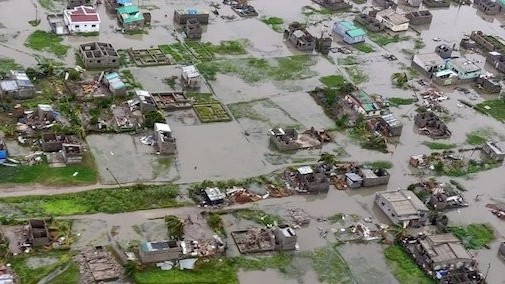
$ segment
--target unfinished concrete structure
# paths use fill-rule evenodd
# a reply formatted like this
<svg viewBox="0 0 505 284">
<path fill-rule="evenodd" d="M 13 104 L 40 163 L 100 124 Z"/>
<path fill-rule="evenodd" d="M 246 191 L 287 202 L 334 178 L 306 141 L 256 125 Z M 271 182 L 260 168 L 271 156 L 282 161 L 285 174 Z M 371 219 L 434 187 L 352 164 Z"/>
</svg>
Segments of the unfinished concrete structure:
<svg viewBox="0 0 505 284">
<path fill-rule="evenodd" d="M 267 252 L 277 250 L 283 251 L 296 250 L 297 236 L 293 228 L 287 225 L 279 225 L 278 227 L 270 228 L 254 228 L 247 230 L 234 231 L 230 233 L 240 253 L 245 254 L 250 253 Z"/>
<path fill-rule="evenodd" d="M 284 38 L 288 40 L 294 46 L 301 51 L 313 51 L 315 48 L 316 40 L 299 22 L 294 22 L 289 25 L 288 29 L 284 31 Z"/>
<path fill-rule="evenodd" d="M 386 9 L 391 8 L 396 9 L 397 5 L 395 1 L 394 3 L 394 0 L 374 0 L 374 1 L 377 5 L 378 6 L 384 9 Z"/>
<path fill-rule="evenodd" d="M 160 123 L 155 123 L 154 126 L 156 146 L 158 152 L 165 155 L 170 154 L 174 154 L 176 151 L 176 139 L 172 136 L 172 132 L 168 124 Z"/>
<path fill-rule="evenodd" d="M 439 283 L 482 283 L 482 275 L 478 272 L 477 263 L 473 256 L 468 253 L 462 245 L 460 240 L 451 234 L 442 234 L 413 237 L 408 237 L 402 240 L 401 244 L 407 249 L 418 265 L 430 275 L 437 276 Z"/>
<path fill-rule="evenodd" d="M 486 57 L 486 63 L 488 63 L 494 67 L 497 70 L 502 73 L 505 73 L 505 55 L 499 52 L 491 51 L 493 52 L 489 52 Z"/>
<path fill-rule="evenodd" d="M 47 19 L 50 26 L 52 32 L 58 35 L 65 35 L 69 33 L 67 26 L 64 21 L 64 15 L 62 14 L 49 14 L 48 16 L 47 14 Z"/>
<path fill-rule="evenodd" d="M 273 233 L 274 231 L 276 247 L 279 250 L 286 251 L 295 250 L 297 245 L 297 237 L 296 233 L 293 228 L 292 228 L 288 225 L 279 225 L 278 227 L 274 228 Z"/>
<path fill-rule="evenodd" d="M 415 25 L 426 25 L 431 23 L 433 18 L 433 16 L 429 10 L 420 10 L 418 11 L 414 11 L 410 12 L 405 15 L 408 20 L 409 18 L 410 24 Z"/>
<path fill-rule="evenodd" d="M 482 151 L 488 158 L 500 163 L 502 163 L 505 159 L 505 153 L 502 147 L 496 142 L 491 141 L 487 141 L 482 147 Z"/>
<path fill-rule="evenodd" d="M 175 9 L 174 12 L 173 19 L 175 23 L 180 25 L 184 25 L 186 24 L 188 19 L 196 19 L 199 23 L 203 25 L 207 25 L 209 21 L 209 12 L 201 10 L 195 9 Z"/>
<path fill-rule="evenodd" d="M 172 260 L 178 260 L 182 258 L 183 252 L 182 248 L 176 240 L 172 240 L 168 241 L 164 241 L 150 242 L 144 241 L 140 243 L 139 248 L 139 258 L 142 263 L 155 263 L 167 261 Z"/>
<path fill-rule="evenodd" d="M 495 94 L 500 93 L 502 89 L 502 87 L 499 80 L 498 80 L 493 76 L 491 76 L 481 75 L 476 81 L 477 86 L 481 87 L 484 91 L 488 93 Z"/>
<path fill-rule="evenodd" d="M 111 44 L 107 43 L 99 42 L 94 42 L 90 43 L 82 44 L 79 47 L 80 55 L 83 62 L 85 68 L 119 68 L 120 64 L 120 59 L 119 55 L 116 51 Z"/>
<path fill-rule="evenodd" d="M 435 53 L 441 57 L 442 59 L 446 59 L 451 58 L 454 47 L 451 47 L 445 44 L 441 44 L 435 47 Z"/>
<path fill-rule="evenodd" d="M 80 264 L 81 280 L 82 283 L 102 283 L 116 281 L 122 277 L 124 270 L 109 251 L 105 248 L 98 246 L 99 247 L 87 248 L 79 253 L 75 258 L 76 262 Z"/>
<path fill-rule="evenodd" d="M 157 108 L 169 111 L 176 110 L 185 109 L 189 109 L 193 107 L 192 101 L 185 96 L 183 92 L 166 92 L 162 93 L 150 93 L 152 100 Z"/>
<path fill-rule="evenodd" d="M 352 8 L 352 5 L 349 3 L 343 0 L 311 0 L 315 3 L 319 5 L 332 11 L 336 11 L 348 9 Z"/>
<path fill-rule="evenodd" d="M 363 179 L 362 184 L 363 187 L 370 187 L 382 185 L 386 185 L 389 183 L 390 175 L 386 169 L 378 168 L 380 169 L 370 169 L 360 168 L 359 170 L 359 174 L 362 178 Z"/>
<path fill-rule="evenodd" d="M 416 114 L 414 118 L 415 124 L 418 128 L 419 133 L 430 137 L 433 139 L 445 139 L 449 138 L 452 134 L 444 122 L 433 112 L 427 111 L 428 112 L 423 112 Z"/>
<path fill-rule="evenodd" d="M 450 7 L 450 0 L 423 0 L 423 4 L 427 7 L 432 8 L 446 8 Z"/>
<path fill-rule="evenodd" d="M 92 1 L 93 0 L 67 0 L 67 9 L 72 9 L 79 6 L 91 6 L 93 4 Z"/>
<path fill-rule="evenodd" d="M 329 141 L 329 138 L 325 131 L 318 131 L 313 128 L 304 132 L 299 134 L 295 129 L 291 128 L 286 129 L 280 128 L 274 128 L 269 130 L 269 134 L 271 143 L 280 151 L 289 151 L 301 149 L 316 148 L 320 148 L 323 142 Z"/>
<path fill-rule="evenodd" d="M 62 150 L 62 136 L 59 136 L 59 138 L 56 134 L 50 133 L 45 133 L 43 134 L 42 135 L 41 142 L 42 150 L 45 152 L 57 152 L 61 150 Z"/>
<path fill-rule="evenodd" d="M 46 220 L 39 219 L 41 220 L 37 220 L 33 219 L 28 221 L 28 228 L 29 240 L 33 247 L 39 247 L 46 246 L 50 244 L 49 232 L 45 221 Z"/>
<path fill-rule="evenodd" d="M 82 163 L 83 159 L 83 154 L 84 156 L 82 145 L 79 143 L 63 143 L 62 146 L 62 155 L 64 160 L 66 164 L 77 164 Z"/>
<path fill-rule="evenodd" d="M 486 0 L 474 0 L 474 6 L 485 14 L 488 15 L 494 15 L 498 14 L 501 10 L 501 6 L 499 5 L 498 1 Z"/>
<path fill-rule="evenodd" d="M 298 188 L 309 193 L 324 193 L 329 191 L 330 184 L 329 180 L 327 176 L 321 173 L 317 173 L 309 166 L 304 166 L 297 169 L 297 174 L 296 179 L 298 184 Z"/>
<path fill-rule="evenodd" d="M 376 118 L 372 118 L 367 121 L 366 125 L 369 130 L 373 132 L 377 132 L 381 134 L 386 137 L 400 137 L 403 129 L 403 123 L 400 122 L 392 113 L 388 113 L 380 116 Z"/>
<path fill-rule="evenodd" d="M 149 66 L 168 65 L 173 64 L 172 60 L 164 53 L 158 48 L 140 49 L 133 49 L 131 48 L 127 50 L 128 54 L 137 66 L 142 67 Z"/>
<path fill-rule="evenodd" d="M 360 13 L 359 13 L 355 16 L 354 21 L 364 26 L 368 30 L 372 32 L 379 32 L 384 30 L 385 26 L 381 23 L 374 17 L 368 14 Z"/>
<path fill-rule="evenodd" d="M 393 224 L 397 224 L 406 227 L 408 226 L 413 227 L 425 226 L 424 225 L 428 219 L 429 210 L 419 198 L 411 192 L 406 190 L 397 190 L 393 191 L 378 192 L 375 196 L 375 202 L 379 207 L 383 211 Z"/>
<path fill-rule="evenodd" d="M 187 39 L 201 39 L 202 35 L 203 29 L 200 23 L 197 18 L 188 18 L 186 22 L 184 30 L 186 35 Z"/>
<path fill-rule="evenodd" d="M 490 52 L 493 51 L 499 52 L 501 53 L 505 53 L 505 44 L 493 36 L 484 34 L 482 31 L 472 31 L 470 37 L 470 39 L 474 41 L 477 45 L 486 51 Z"/>
</svg>

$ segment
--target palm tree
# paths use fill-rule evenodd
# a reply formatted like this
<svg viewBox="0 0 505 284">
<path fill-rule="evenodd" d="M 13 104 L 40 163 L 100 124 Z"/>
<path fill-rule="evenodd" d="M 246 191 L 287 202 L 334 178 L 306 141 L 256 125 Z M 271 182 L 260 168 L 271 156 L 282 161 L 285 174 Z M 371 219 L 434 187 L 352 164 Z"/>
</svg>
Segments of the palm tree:
<svg viewBox="0 0 505 284">
<path fill-rule="evenodd" d="M 407 73 L 403 72 L 392 73 L 391 79 L 396 87 L 403 88 L 405 88 L 408 81 Z"/>
<path fill-rule="evenodd" d="M 325 153 L 327 152 L 323 153 L 322 152 L 320 159 L 317 161 L 319 162 L 323 163 L 322 164 L 331 166 L 335 165 L 338 161 L 335 155 L 330 153 Z"/>
</svg>

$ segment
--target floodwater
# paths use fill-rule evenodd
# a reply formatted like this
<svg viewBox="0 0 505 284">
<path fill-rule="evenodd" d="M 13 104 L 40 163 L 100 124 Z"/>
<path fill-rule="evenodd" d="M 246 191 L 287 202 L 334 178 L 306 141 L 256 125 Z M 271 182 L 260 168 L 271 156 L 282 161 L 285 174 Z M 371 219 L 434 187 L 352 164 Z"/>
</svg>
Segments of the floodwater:
<svg viewBox="0 0 505 284">
<path fill-rule="evenodd" d="M 250 85 L 232 74 L 218 74 L 215 81 L 208 82 L 220 100 L 227 107 L 246 102 L 246 108 L 254 110 L 262 119 L 244 117 L 225 123 L 201 124 L 191 110 L 169 114 L 167 118 L 177 140 L 178 154 L 174 160 L 167 162 L 155 154 L 152 147 L 141 144 L 138 136 L 122 135 L 92 135 L 88 137 L 88 143 L 97 163 L 102 184 L 155 181 L 197 182 L 206 179 L 231 179 L 265 174 L 286 166 L 316 160 L 321 151 L 300 151 L 294 155 L 279 154 L 269 146 L 267 134 L 269 128 L 281 125 L 302 128 L 333 128 L 334 124 L 306 92 L 320 85 L 318 77 L 332 74 L 342 74 L 349 79 L 342 66 L 331 64 L 348 55 L 329 53 L 330 60 L 319 57 L 316 64 L 309 68 L 320 75 L 303 80 L 279 82 L 263 81 Z M 505 188 L 501 178 L 504 168 L 498 168 L 457 180 L 469 190 L 464 194 L 472 206 L 448 213 L 451 223 L 461 224 L 489 222 L 496 230 L 496 239 L 490 250 L 474 251 L 484 273 L 491 262 L 488 278 L 489 283 L 504 283 L 503 272 L 505 265 L 496 255 L 497 248 L 505 233 L 504 223 L 491 214 L 484 204 L 505 200 Z M 151 219 L 173 214 L 183 217 L 197 213 L 197 208 L 181 208 L 114 214 L 99 214 L 76 217 L 75 233 L 80 235 L 76 248 L 91 244 L 108 243 L 111 239 L 125 241 L 161 238 L 165 233 L 161 221 Z M 415 133 L 413 120 L 414 106 L 403 106 L 391 110 L 405 125 L 398 145 L 389 145 L 391 153 L 386 154 L 363 150 L 346 136 L 336 133 L 334 142 L 325 146 L 321 152 L 347 153 L 339 158 L 357 161 L 388 160 L 394 163 L 388 189 L 403 188 L 418 180 L 409 167 L 408 160 L 411 155 L 431 151 L 421 143 L 431 139 Z M 141 4 L 162 7 L 150 11 L 154 20 L 148 35 L 127 36 L 115 31 L 115 19 L 106 13 L 103 6 L 98 8 L 102 18 L 101 33 L 96 37 L 66 37 L 63 43 L 76 47 L 81 43 L 98 40 L 113 43 L 116 49 L 142 48 L 175 42 L 172 22 L 173 8 L 197 7 L 209 10 L 210 1 L 194 1 L 144 0 Z M 23 45 L 26 38 L 35 29 L 49 30 L 45 17 L 48 12 L 34 6 L 32 0 L 0 0 L 0 32 L 0 56 L 11 58 L 26 66 L 35 64 L 34 54 L 56 59 L 54 55 L 29 49 Z M 373 217 L 379 222 L 388 222 L 373 204 L 373 193 L 387 188 L 380 187 L 365 190 L 347 191 L 330 190 L 328 194 L 312 197 L 298 196 L 260 201 L 257 206 L 266 211 L 284 215 L 287 208 L 302 208 L 315 217 L 329 216 L 339 212 Z M 431 9 L 434 21 L 428 26 L 416 27 L 425 45 L 419 52 L 432 52 L 439 43 L 431 40 L 436 37 L 449 45 L 458 44 L 462 36 L 476 30 L 505 37 L 505 30 L 499 26 L 505 23 L 504 16 L 494 17 L 486 16 L 471 6 L 452 6 L 444 9 Z M 301 54 L 282 41 L 282 34 L 275 31 L 257 19 L 237 19 L 230 22 L 211 15 L 210 23 L 205 29 L 202 40 L 217 43 L 222 40 L 247 39 L 250 44 L 247 49 L 251 56 L 268 58 Z M 380 47 L 370 41 L 377 51 L 369 54 L 353 53 L 360 63 L 358 67 L 369 79 L 359 86 L 368 92 L 385 96 L 409 98 L 414 94 L 410 91 L 393 88 L 390 81 L 391 74 L 410 64 L 410 58 L 401 50 L 414 48 L 414 41 L 410 40 Z M 397 283 L 386 266 L 381 244 L 346 244 L 339 249 L 359 283 Z M 458 104 L 458 99 L 470 100 L 468 96 L 446 89 L 450 99 L 442 104 L 449 109 L 453 119 L 447 123 L 453 134 L 448 142 L 466 147 L 466 133 L 484 128 L 493 128 L 498 139 L 505 137 L 503 124 Z M 310 0 L 257 0 L 252 2 L 262 17 L 282 17 L 286 23 L 296 20 L 305 23 L 322 22 L 308 27 L 311 32 L 318 34 L 324 25 L 330 26 L 334 20 L 354 18 L 353 13 L 340 13 L 332 17 L 317 14 L 307 17 L 303 16 L 301 6 L 313 4 Z M 171 88 L 162 82 L 163 78 L 180 75 L 180 65 L 150 68 L 131 68 L 133 75 L 149 91 L 167 91 Z M 320 238 L 318 228 L 337 229 L 338 225 L 313 221 L 309 226 L 298 230 L 300 249 L 306 251 L 325 246 L 334 239 Z M 241 283 L 254 283 L 260 280 L 270 283 L 297 283 L 274 270 L 257 272 L 239 272 Z M 465 54 L 487 70 L 493 71 L 479 54 Z M 309 269 L 301 279 L 306 283 L 317 283 L 317 276 Z M 380 55 L 393 52 L 400 60 L 392 62 L 384 60 Z M 35 17 L 36 11 L 42 20 L 37 29 L 27 23 Z M 195 238 L 212 233 L 205 229 L 191 231 Z M 67 64 L 74 65 L 73 51 L 69 51 L 68 56 L 62 59 Z M 220 15 L 235 15 L 228 6 L 220 9 Z M 365 5 L 355 5 L 355 10 L 371 6 L 374 2 L 370 0 Z M 480 202 L 472 201 L 477 194 L 483 194 Z M 9 144 L 9 148 L 20 153 L 24 151 Z M 404 34 L 416 38 L 416 32 L 409 31 Z M 334 35 L 334 41 L 340 45 L 341 38 Z M 448 182 L 448 178 L 442 177 L 439 181 Z M 401 9 L 412 10 L 407 7 L 400 5 Z M 207 85 L 201 91 L 210 91 Z"/>
</svg>

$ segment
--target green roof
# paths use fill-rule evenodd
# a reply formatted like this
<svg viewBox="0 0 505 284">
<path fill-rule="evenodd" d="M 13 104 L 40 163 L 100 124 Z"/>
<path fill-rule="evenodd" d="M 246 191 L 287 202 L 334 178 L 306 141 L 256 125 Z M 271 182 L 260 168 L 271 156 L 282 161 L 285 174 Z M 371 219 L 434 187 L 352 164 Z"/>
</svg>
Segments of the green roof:
<svg viewBox="0 0 505 284">
<path fill-rule="evenodd" d="M 339 24 L 349 30 L 354 29 L 356 29 L 356 25 L 355 27 L 354 24 L 348 21 L 340 21 Z"/>
<path fill-rule="evenodd" d="M 346 32 L 349 36 L 354 37 L 365 36 L 366 34 L 364 30 L 360 28 L 354 28 L 356 29 L 349 30 Z"/>
<path fill-rule="evenodd" d="M 131 14 L 139 12 L 139 8 L 135 5 L 130 5 L 126 6 L 122 6 L 118 8 L 117 9 L 117 13 L 120 14 Z"/>
<path fill-rule="evenodd" d="M 124 6 L 117 9 L 118 16 L 119 15 L 120 15 L 124 23 L 128 24 L 129 23 L 140 21 L 144 21 L 144 18 L 142 13 L 140 12 L 138 7 L 134 5 L 127 5 L 129 6 Z"/>
</svg>

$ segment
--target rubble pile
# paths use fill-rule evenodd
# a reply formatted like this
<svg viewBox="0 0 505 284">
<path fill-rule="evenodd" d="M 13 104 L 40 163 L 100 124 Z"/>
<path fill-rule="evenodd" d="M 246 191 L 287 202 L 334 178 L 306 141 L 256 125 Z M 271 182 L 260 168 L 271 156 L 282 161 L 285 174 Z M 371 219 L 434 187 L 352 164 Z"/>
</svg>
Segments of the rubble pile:
<svg viewBox="0 0 505 284">
<path fill-rule="evenodd" d="M 75 260 L 78 264 L 80 268 L 80 275 L 81 283 L 90 284 L 119 280 L 124 273 L 123 267 L 117 262 L 109 251 L 102 247 L 95 247 L 93 248 L 87 248 L 75 257 Z"/>
</svg>

